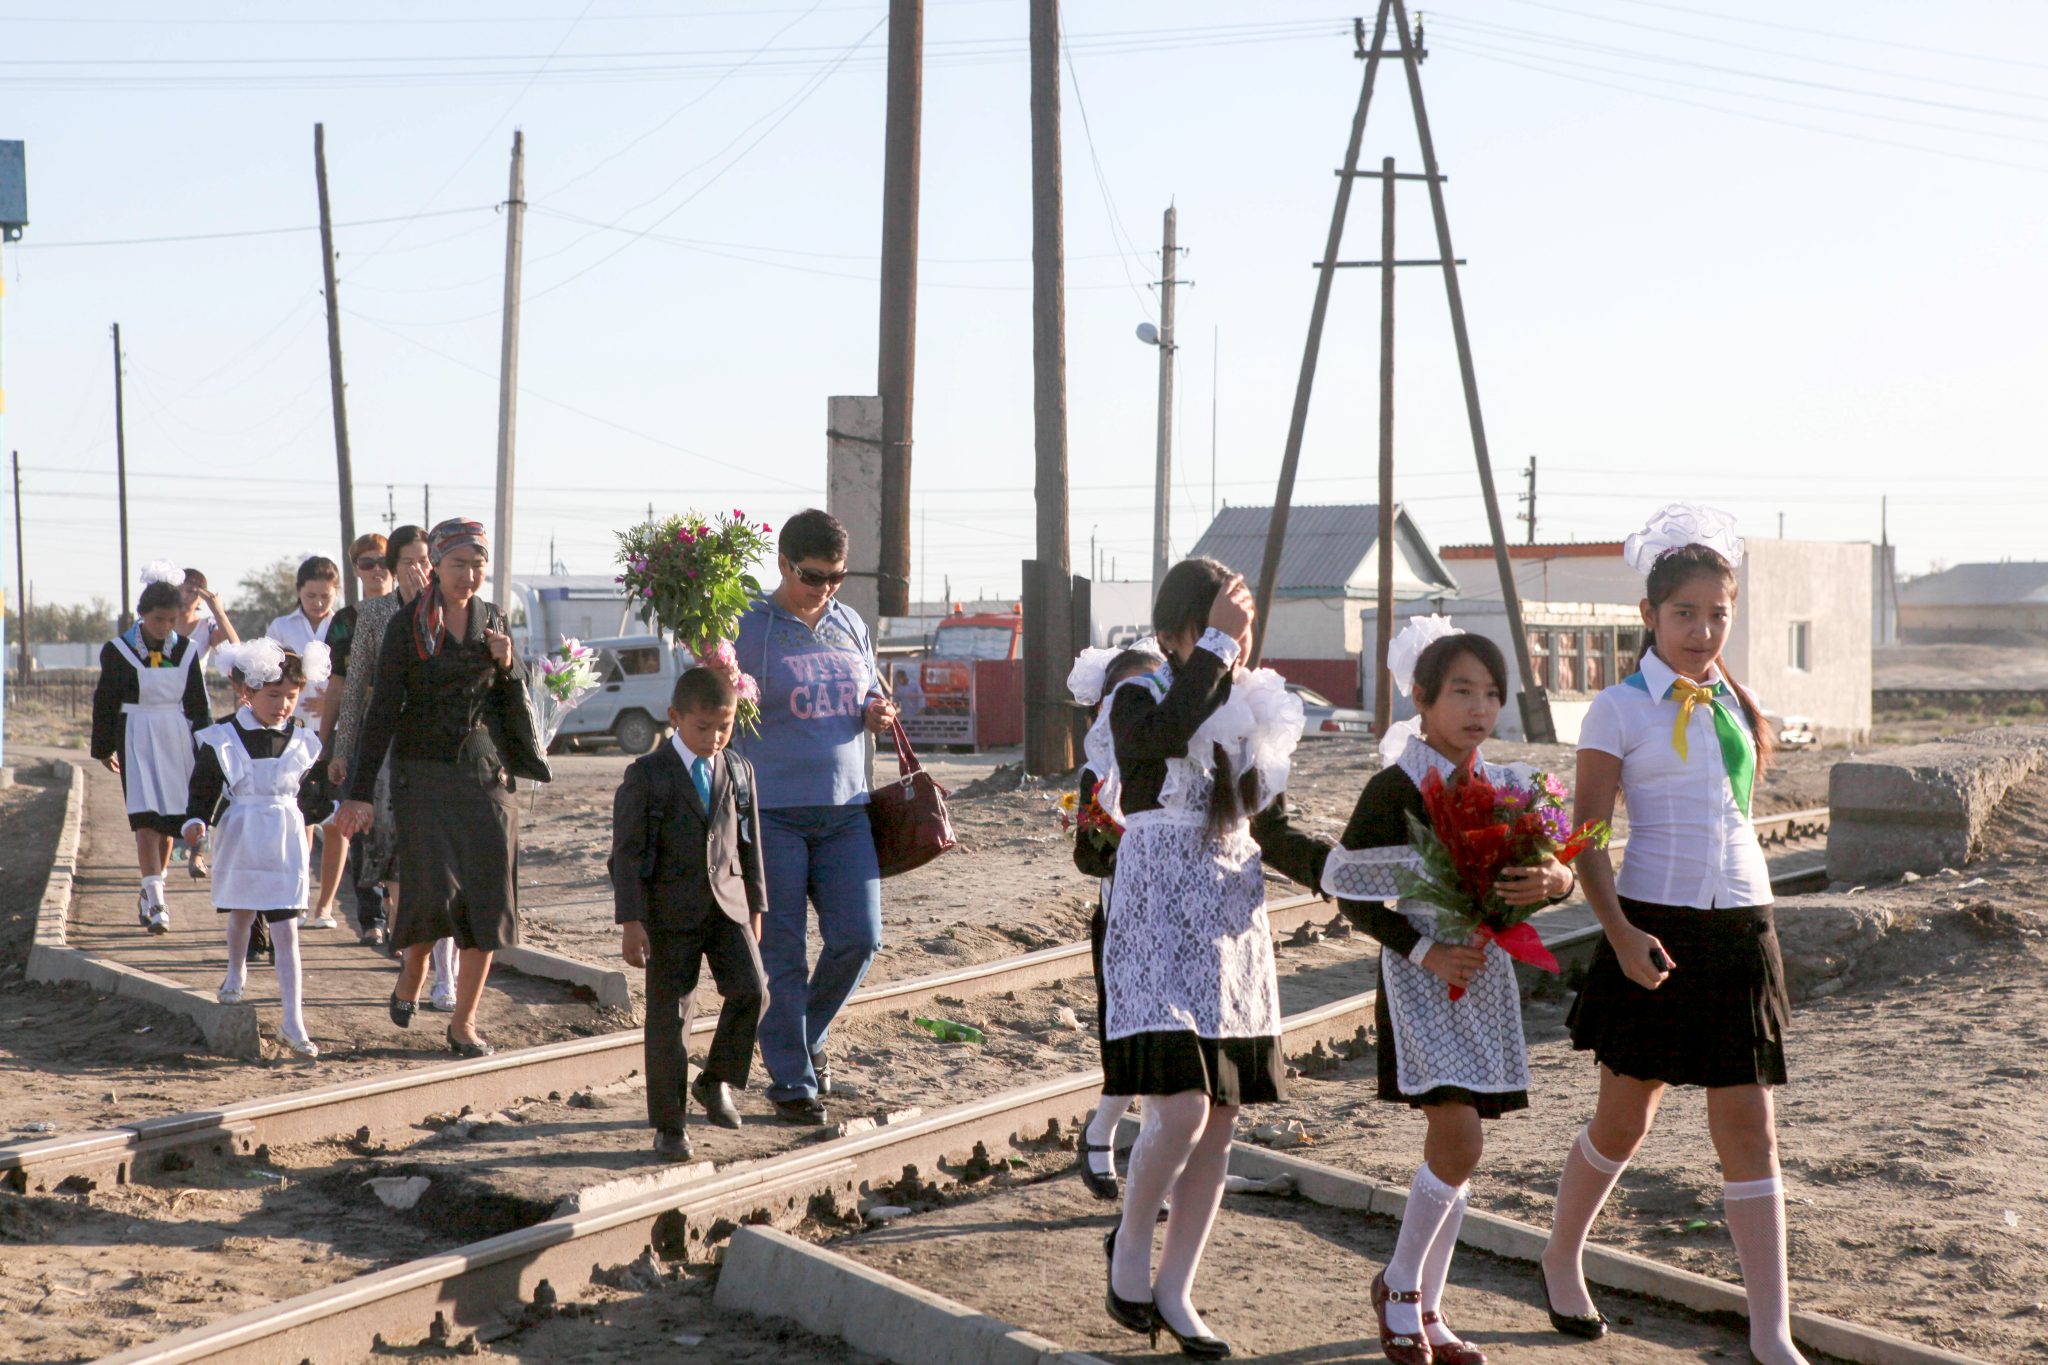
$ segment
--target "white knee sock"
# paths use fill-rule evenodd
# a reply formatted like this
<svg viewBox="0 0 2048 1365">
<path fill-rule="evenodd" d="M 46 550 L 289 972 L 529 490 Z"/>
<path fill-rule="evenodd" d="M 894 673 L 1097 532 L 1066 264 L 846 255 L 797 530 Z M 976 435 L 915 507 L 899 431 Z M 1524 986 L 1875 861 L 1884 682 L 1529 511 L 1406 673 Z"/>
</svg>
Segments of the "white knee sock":
<svg viewBox="0 0 2048 1365">
<path fill-rule="evenodd" d="M 1131 1096 L 1111 1096 L 1104 1094 L 1098 1101 L 1098 1105 L 1084 1130 L 1083 1141 L 1093 1146 L 1113 1148 L 1119 1124 L 1131 1105 Z M 1115 1171 L 1113 1150 L 1087 1153 L 1088 1166 L 1098 1174 L 1113 1175 Z"/>
<path fill-rule="evenodd" d="M 1192 1284 L 1221 1202 L 1236 1114 L 1236 1107 L 1212 1107 L 1202 1133 L 1173 1186 L 1171 1203 L 1154 1286 L 1154 1298 L 1160 1314 L 1181 1331 L 1197 1337 L 1212 1335 L 1191 1301 Z"/>
<path fill-rule="evenodd" d="M 430 961 L 434 980 L 433 994 L 445 996 L 454 996 L 457 985 L 457 952 L 454 938 L 444 938 L 435 941 L 430 950 Z"/>
<path fill-rule="evenodd" d="M 270 927 L 282 1008 L 280 1030 L 284 1037 L 299 1041 L 307 1040 L 302 1010 L 299 924 L 294 918 L 274 922 Z"/>
<path fill-rule="evenodd" d="M 227 916 L 226 939 L 228 954 L 228 971 L 222 986 L 222 990 L 242 990 L 246 984 L 246 968 L 249 945 L 257 912 L 249 911 L 230 911 Z"/>
<path fill-rule="evenodd" d="M 1145 1120 L 1130 1160 L 1112 1270 L 1112 1284 L 1120 1298 L 1148 1302 L 1152 1296 L 1152 1246 L 1159 1213 L 1205 1130 L 1210 1108 L 1207 1095 L 1199 1091 L 1145 1098 Z"/>
<path fill-rule="evenodd" d="M 1422 1287 L 1424 1260 L 1449 1214 L 1457 1206 L 1464 1187 L 1452 1187 L 1436 1176 L 1426 1163 L 1419 1167 L 1412 1183 L 1394 1251 L 1385 1271 L 1385 1281 L 1390 1291 L 1413 1292 Z M 1387 1323 L 1393 1331 L 1420 1339 L 1421 1334 L 1420 1305 L 1413 1303 L 1390 1303 L 1387 1308 Z"/>
<path fill-rule="evenodd" d="M 153 909 L 161 909 L 166 906 L 165 887 L 165 877 L 161 874 L 154 874 L 140 877 L 140 893 L 143 899 L 147 901 Z"/>
<path fill-rule="evenodd" d="M 1628 1162 L 1605 1157 L 1592 1145 L 1588 1129 L 1582 1128 L 1573 1143 L 1560 1178 L 1551 1234 L 1540 1260 L 1552 1309 L 1567 1316 L 1585 1316 L 1596 1312 L 1583 1277 L 1582 1258 L 1590 1228 Z"/>
<path fill-rule="evenodd" d="M 1789 1324 L 1789 1297 L 1786 1230 L 1781 1176 L 1759 1180 L 1724 1183 L 1724 1214 L 1741 1266 L 1748 1301 L 1750 1349 L 1764 1365 L 1806 1365 L 1805 1358 L 1794 1344 Z"/>
<path fill-rule="evenodd" d="M 1431 1244 L 1423 1263 L 1421 1289 L 1423 1296 L 1420 1308 L 1424 1314 L 1441 1314 L 1443 1294 L 1447 1283 L 1450 1264 L 1455 1253 L 1463 1219 L 1469 1202 L 1469 1183 L 1457 1188 L 1456 1199 Z M 1452 1344 L 1461 1340 L 1445 1323 L 1440 1321 L 1424 1324 L 1425 1332 L 1433 1346 Z"/>
</svg>

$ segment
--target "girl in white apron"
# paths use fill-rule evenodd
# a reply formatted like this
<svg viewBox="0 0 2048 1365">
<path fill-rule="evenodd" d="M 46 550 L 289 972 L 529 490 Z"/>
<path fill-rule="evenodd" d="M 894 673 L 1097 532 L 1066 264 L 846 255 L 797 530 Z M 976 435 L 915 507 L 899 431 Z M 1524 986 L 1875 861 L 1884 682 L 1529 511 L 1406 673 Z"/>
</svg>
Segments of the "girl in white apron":
<svg viewBox="0 0 2048 1365">
<path fill-rule="evenodd" d="M 328 557 L 316 555 L 306 558 L 297 568 L 295 585 L 299 606 L 291 612 L 273 619 L 266 634 L 289 650 L 302 652 L 316 641 L 325 645 L 337 620 L 335 608 L 342 595 L 341 568 Z M 333 897 L 347 851 L 347 840 L 329 826 L 321 829 L 322 865 L 319 881 L 321 896 L 304 922 L 307 928 L 330 929 L 338 927 L 333 912 Z M 299 700 L 300 723 L 317 731 L 321 727 L 325 679 L 320 683 L 307 683 Z M 309 826 L 307 836 L 310 850 L 313 826 Z"/>
<path fill-rule="evenodd" d="M 151 565 L 137 606 L 135 623 L 101 650 L 101 675 L 93 701 L 92 757 L 122 779 L 130 828 L 134 833 L 141 879 L 137 920 L 152 934 L 166 933 L 170 925 L 163 874 L 183 816 L 194 759 L 192 733 L 210 722 L 204 679 L 196 664 L 202 652 L 174 629 L 180 609 L 178 584 L 152 577 L 158 566 Z"/>
<path fill-rule="evenodd" d="M 1434 906 L 1401 897 L 1397 869 L 1421 869 L 1410 841 L 1409 816 L 1428 822 L 1420 785 L 1433 770 L 1447 779 L 1465 762 L 1496 785 L 1518 775 L 1481 759 L 1478 745 L 1491 734 L 1506 694 L 1505 664 L 1498 646 L 1434 616 L 1412 621 L 1392 644 L 1388 666 L 1395 688 L 1414 695 L 1420 716 L 1391 728 L 1380 747 L 1386 765 L 1366 785 L 1338 847 L 1289 827 L 1280 801 L 1254 822 L 1253 831 L 1269 864 L 1337 898 L 1345 914 L 1382 943 L 1377 1013 L 1380 1098 L 1421 1110 L 1427 1121 L 1422 1163 L 1412 1182 L 1393 1256 L 1371 1288 L 1384 1354 L 1398 1365 L 1484 1365 L 1485 1354 L 1453 1333 L 1442 1314 L 1442 1299 L 1468 1198 L 1468 1181 L 1483 1152 L 1482 1122 L 1527 1107 L 1528 1071 L 1514 964 L 1496 944 L 1475 947 L 1439 930 Z M 1504 900 L 1520 906 L 1563 899 L 1575 884 L 1570 870 L 1548 858 L 1540 866 L 1510 869 L 1497 882 Z"/>
<path fill-rule="evenodd" d="M 198 734 L 199 754 L 190 785 L 185 836 L 196 845 L 213 828 L 212 894 L 216 910 L 227 916 L 228 972 L 217 994 L 223 1005 L 244 1000 L 249 941 L 259 918 L 269 926 L 282 1010 L 280 1038 L 293 1053 L 311 1060 L 319 1053 L 304 1027 L 297 917 L 307 904 L 309 866 L 306 843 L 306 806 L 318 801 L 316 767 L 321 748 L 314 730 L 291 723 L 302 690 L 326 681 L 331 667 L 326 644 L 308 643 L 302 656 L 265 637 L 239 646 L 221 645 L 217 656 L 234 683 L 241 705 L 233 718 Z"/>
</svg>

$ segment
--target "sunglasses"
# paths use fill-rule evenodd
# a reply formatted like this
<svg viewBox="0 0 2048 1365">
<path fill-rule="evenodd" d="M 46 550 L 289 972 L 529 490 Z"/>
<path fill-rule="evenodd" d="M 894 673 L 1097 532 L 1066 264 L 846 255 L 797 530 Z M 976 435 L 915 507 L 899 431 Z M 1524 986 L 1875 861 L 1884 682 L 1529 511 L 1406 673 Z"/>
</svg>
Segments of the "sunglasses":
<svg viewBox="0 0 2048 1365">
<path fill-rule="evenodd" d="M 823 572 L 799 566 L 792 566 L 795 574 L 803 583 L 812 588 L 837 587 L 843 584 L 849 576 L 849 572 L 845 570 L 834 572 Z"/>
<path fill-rule="evenodd" d="M 358 571 L 369 572 L 386 568 L 384 559 L 379 556 L 366 556 L 355 561 L 355 567 Z"/>
</svg>

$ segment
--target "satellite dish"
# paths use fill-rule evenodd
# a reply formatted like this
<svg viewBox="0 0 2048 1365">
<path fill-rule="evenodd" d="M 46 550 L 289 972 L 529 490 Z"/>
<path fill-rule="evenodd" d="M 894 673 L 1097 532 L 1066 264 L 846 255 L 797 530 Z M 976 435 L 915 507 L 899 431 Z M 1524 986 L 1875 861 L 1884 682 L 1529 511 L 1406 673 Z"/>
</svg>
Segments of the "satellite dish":
<svg viewBox="0 0 2048 1365">
<path fill-rule="evenodd" d="M 1157 328 L 1150 322 L 1143 322 L 1136 327 L 1136 334 L 1139 340 L 1148 345 L 1159 345 L 1159 336 Z"/>
</svg>

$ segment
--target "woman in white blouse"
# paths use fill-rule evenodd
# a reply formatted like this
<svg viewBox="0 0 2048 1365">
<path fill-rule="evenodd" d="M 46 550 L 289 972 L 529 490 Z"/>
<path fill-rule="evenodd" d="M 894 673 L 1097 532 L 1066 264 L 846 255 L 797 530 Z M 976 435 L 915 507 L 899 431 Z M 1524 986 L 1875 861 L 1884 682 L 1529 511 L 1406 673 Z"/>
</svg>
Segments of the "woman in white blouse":
<svg viewBox="0 0 2048 1365">
<path fill-rule="evenodd" d="M 1588 1231 L 1622 1170 L 1647 1134 L 1667 1084 L 1705 1087 L 1709 1128 L 1723 1171 L 1725 1216 L 1748 1290 L 1751 1354 L 1765 1365 L 1804 1365 L 1790 1334 L 1784 1212 L 1774 1126 L 1772 1088 L 1786 1081 L 1783 1038 L 1789 1014 L 1767 868 L 1751 822 L 1751 795 L 1770 754 L 1770 737 L 1754 699 L 1728 676 L 1720 656 L 1734 614 L 1741 543 L 1725 517 L 1706 509 L 1668 508 L 1628 545 L 1632 563 L 1649 574 L 1642 614 L 1650 633 L 1637 673 L 1596 697 L 1579 740 L 1575 821 L 1611 818 L 1619 791 L 1628 799 L 1627 856 L 1618 877 L 1606 853 L 1588 853 L 1579 863 L 1583 888 L 1606 933 L 1570 1018 L 1574 1047 L 1595 1053 L 1601 1079 L 1596 1113 L 1571 1146 L 1560 1181 L 1551 1235 L 1542 1260 L 1552 1325 L 1567 1335 L 1598 1338 L 1608 1327 L 1588 1295 L 1580 1263 Z"/>
</svg>

